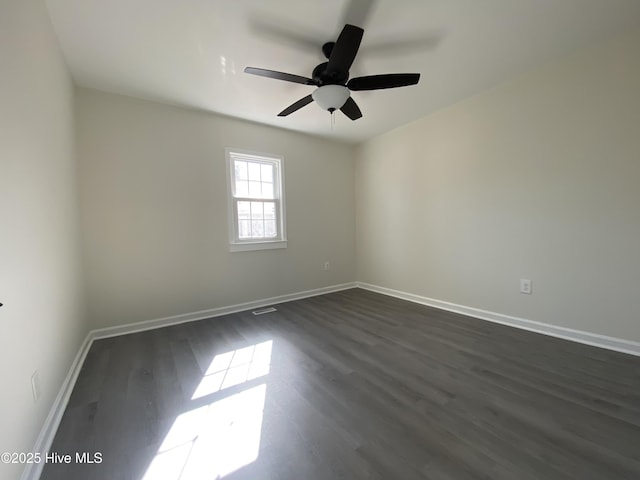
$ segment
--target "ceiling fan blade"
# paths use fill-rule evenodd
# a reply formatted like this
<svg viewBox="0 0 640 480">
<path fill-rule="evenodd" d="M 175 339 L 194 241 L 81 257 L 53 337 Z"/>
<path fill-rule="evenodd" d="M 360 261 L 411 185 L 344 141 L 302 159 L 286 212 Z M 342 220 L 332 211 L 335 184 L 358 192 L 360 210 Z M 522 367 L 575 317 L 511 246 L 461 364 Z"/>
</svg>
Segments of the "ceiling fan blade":
<svg viewBox="0 0 640 480">
<path fill-rule="evenodd" d="M 366 22 L 377 0 L 350 0 L 343 10 L 342 24 L 349 24 L 359 26 L 362 28 L 366 25 Z"/>
<path fill-rule="evenodd" d="M 425 53 L 438 47 L 444 37 L 443 31 L 434 30 L 428 33 L 408 35 L 401 39 L 387 40 L 382 40 L 377 42 L 364 44 L 360 50 L 360 54 L 368 57 L 375 56 L 394 56 L 415 53 Z"/>
<path fill-rule="evenodd" d="M 266 40 L 274 42 L 287 47 L 306 51 L 311 54 L 317 54 L 319 46 L 322 45 L 326 35 L 322 30 L 316 31 L 312 31 L 308 25 L 301 25 L 275 17 L 266 11 L 261 11 L 249 16 L 249 26 L 252 32 Z"/>
<path fill-rule="evenodd" d="M 298 110 L 307 105 L 313 101 L 312 95 L 307 95 L 309 96 L 304 97 L 291 105 L 278 114 L 278 116 L 286 116 Z"/>
<path fill-rule="evenodd" d="M 349 97 L 345 103 L 340 109 L 344 114 L 352 120 L 356 120 L 362 117 L 362 113 L 353 98 Z"/>
<path fill-rule="evenodd" d="M 339 36 L 334 46 L 329 59 L 327 67 L 327 72 L 339 72 L 345 74 L 348 72 L 357 54 L 364 31 L 362 28 L 350 24 L 346 24 Z"/>
<path fill-rule="evenodd" d="M 312 79 L 305 77 L 287 73 L 264 69 L 251 67 L 246 67 L 244 70 L 245 73 L 286 81 L 296 83 L 310 85 L 314 85 L 316 84 Z"/>
<path fill-rule="evenodd" d="M 353 91 L 375 90 L 407 86 L 417 84 L 420 78 L 420 73 L 403 73 L 401 74 L 387 74 L 366 76 L 353 78 L 347 83 L 347 87 Z"/>
</svg>

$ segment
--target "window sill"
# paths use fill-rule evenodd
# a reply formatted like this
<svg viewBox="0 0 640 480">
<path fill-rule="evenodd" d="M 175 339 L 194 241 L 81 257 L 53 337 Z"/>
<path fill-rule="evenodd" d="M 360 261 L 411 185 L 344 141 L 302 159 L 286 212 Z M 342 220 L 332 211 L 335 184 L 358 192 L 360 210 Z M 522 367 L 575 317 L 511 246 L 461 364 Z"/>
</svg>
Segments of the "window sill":
<svg viewBox="0 0 640 480">
<path fill-rule="evenodd" d="M 280 249 L 287 248 L 287 241 L 286 240 L 282 241 L 253 242 L 239 243 L 233 243 L 229 245 L 229 251 L 232 252 L 250 251 L 261 250 Z"/>
</svg>

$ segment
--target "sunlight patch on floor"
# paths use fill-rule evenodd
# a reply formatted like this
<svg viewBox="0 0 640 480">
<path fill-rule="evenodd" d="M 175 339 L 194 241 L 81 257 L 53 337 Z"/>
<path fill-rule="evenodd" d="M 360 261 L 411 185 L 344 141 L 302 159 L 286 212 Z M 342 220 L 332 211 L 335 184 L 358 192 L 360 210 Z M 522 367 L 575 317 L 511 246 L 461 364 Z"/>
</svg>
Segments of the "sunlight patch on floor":
<svg viewBox="0 0 640 480">
<path fill-rule="evenodd" d="M 272 341 L 267 341 L 258 344 L 217 355 L 212 361 L 197 389 L 192 396 L 192 400 L 199 398 L 268 374 L 270 369 Z"/>
<path fill-rule="evenodd" d="M 261 383 L 182 414 L 177 417 L 146 472 L 142 480 L 177 480 L 216 479 L 221 478 L 255 461 L 258 457 L 267 384 Z M 272 342 L 268 341 L 215 356 L 191 400 L 198 399 L 267 375 L 270 369 Z"/>
</svg>

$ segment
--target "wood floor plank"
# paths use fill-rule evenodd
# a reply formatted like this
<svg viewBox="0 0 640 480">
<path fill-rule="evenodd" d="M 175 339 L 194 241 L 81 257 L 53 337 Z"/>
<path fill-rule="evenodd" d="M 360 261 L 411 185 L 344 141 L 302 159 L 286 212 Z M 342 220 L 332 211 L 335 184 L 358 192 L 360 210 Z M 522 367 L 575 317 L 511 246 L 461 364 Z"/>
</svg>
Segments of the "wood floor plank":
<svg viewBox="0 0 640 480">
<path fill-rule="evenodd" d="M 152 480 L 155 471 L 168 480 L 223 478 L 230 480 L 344 479 L 513 480 L 637 480 L 640 476 L 640 358 L 499 325 L 358 289 L 344 291 L 276 305 L 277 312 L 256 316 L 245 312 L 97 341 L 88 353 L 50 451 L 61 453 L 100 452 L 104 461 L 99 464 L 46 464 L 41 479 Z"/>
</svg>

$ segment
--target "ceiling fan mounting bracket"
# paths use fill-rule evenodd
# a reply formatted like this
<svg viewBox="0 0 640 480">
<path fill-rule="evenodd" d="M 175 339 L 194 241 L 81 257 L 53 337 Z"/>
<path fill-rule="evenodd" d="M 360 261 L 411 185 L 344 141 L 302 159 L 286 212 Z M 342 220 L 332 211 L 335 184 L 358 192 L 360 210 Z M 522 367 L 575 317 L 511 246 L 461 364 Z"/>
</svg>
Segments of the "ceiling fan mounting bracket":
<svg viewBox="0 0 640 480">
<path fill-rule="evenodd" d="M 322 49 L 323 55 L 324 53 L 325 58 L 329 59 L 335 45 L 335 42 L 331 41 L 324 44 L 323 44 Z"/>
</svg>

